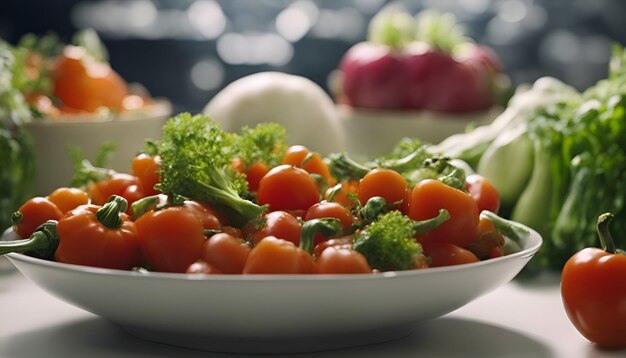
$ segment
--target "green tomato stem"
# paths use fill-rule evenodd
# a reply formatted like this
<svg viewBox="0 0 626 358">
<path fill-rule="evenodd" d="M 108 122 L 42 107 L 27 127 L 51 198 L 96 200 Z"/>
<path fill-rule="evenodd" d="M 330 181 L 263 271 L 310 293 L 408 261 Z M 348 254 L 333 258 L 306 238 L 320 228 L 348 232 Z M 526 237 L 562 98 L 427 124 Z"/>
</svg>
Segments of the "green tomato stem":
<svg viewBox="0 0 626 358">
<path fill-rule="evenodd" d="M 450 219 L 450 213 L 445 209 L 440 209 L 438 215 L 433 218 L 420 221 L 414 222 L 413 227 L 416 233 L 424 233 L 429 231 L 437 227 L 446 221 Z"/>
<path fill-rule="evenodd" d="M 610 254 L 614 254 L 617 252 L 615 244 L 609 229 L 609 225 L 615 216 L 611 213 L 604 213 L 599 216 L 597 222 L 597 230 L 600 242 L 603 250 Z"/>
<path fill-rule="evenodd" d="M 335 218 L 323 218 L 319 219 L 313 219 L 305 222 L 302 226 L 300 243 L 299 247 L 311 255 L 313 252 L 315 234 L 320 233 L 326 237 L 330 237 L 339 234 L 342 229 L 341 222 Z"/>
<path fill-rule="evenodd" d="M 128 204 L 127 200 L 120 196 L 116 195 L 112 195 L 109 199 L 109 201 L 96 212 L 96 217 L 99 222 L 103 225 L 109 228 L 114 229 L 118 228 L 122 226 L 122 220 L 120 214 L 126 211 Z"/>
<path fill-rule="evenodd" d="M 39 226 L 33 234 L 29 237 L 30 238 L 10 241 L 0 241 L 0 256 L 9 253 L 31 253 L 35 256 L 46 259 L 53 259 L 59 240 L 57 230 L 56 231 L 57 222 L 53 220 L 50 220 Z"/>
</svg>

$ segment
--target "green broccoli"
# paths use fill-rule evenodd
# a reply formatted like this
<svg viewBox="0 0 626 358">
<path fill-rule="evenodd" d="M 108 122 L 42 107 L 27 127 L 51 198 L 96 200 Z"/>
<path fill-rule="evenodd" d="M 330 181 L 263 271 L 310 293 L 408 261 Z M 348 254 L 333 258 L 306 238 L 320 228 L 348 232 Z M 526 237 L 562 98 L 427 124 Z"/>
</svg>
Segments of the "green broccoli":
<svg viewBox="0 0 626 358">
<path fill-rule="evenodd" d="M 375 222 L 356 233 L 353 239 L 353 249 L 364 255 L 372 268 L 382 271 L 409 270 L 417 267 L 419 260 L 424 258 L 422 247 L 414 238 L 417 233 L 422 233 L 430 230 L 449 219 L 451 215 L 443 208 L 437 217 L 417 222 L 412 220 L 398 211 L 394 210 L 380 216 Z"/>
<path fill-rule="evenodd" d="M 160 177 L 161 181 L 158 185 L 158 189 L 163 193 L 169 195 L 180 195 L 196 200 L 212 204 L 225 211 L 235 225 L 243 225 L 249 221 L 262 215 L 266 208 L 241 197 L 244 178 L 237 176 L 231 166 L 231 159 L 237 154 L 236 147 L 238 136 L 224 131 L 209 117 L 205 115 L 192 115 L 188 113 L 182 113 L 170 119 L 163 128 L 163 136 L 157 145 L 157 150 L 162 159 Z"/>
</svg>

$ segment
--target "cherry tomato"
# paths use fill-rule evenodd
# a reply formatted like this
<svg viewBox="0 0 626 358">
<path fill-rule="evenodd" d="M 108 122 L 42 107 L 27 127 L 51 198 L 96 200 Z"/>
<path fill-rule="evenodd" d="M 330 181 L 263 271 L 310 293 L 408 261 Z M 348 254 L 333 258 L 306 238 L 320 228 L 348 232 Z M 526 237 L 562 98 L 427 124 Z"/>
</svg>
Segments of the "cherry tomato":
<svg viewBox="0 0 626 358">
<path fill-rule="evenodd" d="M 503 247 L 505 242 L 503 237 L 496 229 L 492 222 L 487 218 L 482 217 L 479 219 L 477 239 L 466 248 L 476 255 L 481 260 L 499 257 L 504 255 Z"/>
<path fill-rule="evenodd" d="M 314 178 L 306 170 L 290 165 L 280 165 L 273 168 L 261 179 L 257 193 L 257 200 L 260 205 L 269 205 L 270 211 L 283 210 L 306 210 L 311 206 L 320 201 L 320 194 L 318 186 Z"/>
<path fill-rule="evenodd" d="M 153 156 L 143 153 L 142 153 L 133 158 L 131 165 L 131 173 L 138 178 L 138 184 L 145 196 L 150 196 L 158 194 L 160 192 L 155 189 L 155 185 L 160 181 L 159 173 L 161 165 L 160 155 Z"/>
<path fill-rule="evenodd" d="M 321 242 L 315 246 L 313 252 L 315 257 L 320 257 L 324 250 L 330 247 L 345 248 L 352 248 L 352 235 L 347 235 L 342 237 L 334 238 Z"/>
<path fill-rule="evenodd" d="M 204 274 L 208 275 L 219 274 L 223 274 L 220 270 L 213 266 L 201 260 L 200 260 L 193 263 L 186 269 L 185 273 L 192 274 Z"/>
<path fill-rule="evenodd" d="M 254 245 L 258 244 L 262 239 L 268 236 L 273 236 L 280 239 L 292 242 L 296 245 L 299 245 L 302 227 L 299 221 L 294 216 L 287 212 L 283 211 L 268 212 L 260 221 L 254 221 L 248 224 L 244 229 L 244 233 L 250 242 Z"/>
<path fill-rule="evenodd" d="M 102 107 L 110 108 L 116 110 L 122 110 L 124 100 L 128 94 L 128 88 L 123 79 L 105 63 L 98 62 L 88 57 L 84 48 L 73 46 L 66 46 L 54 64 L 52 70 L 54 95 L 62 102 L 63 107 L 67 107 L 70 111 L 74 110 L 90 112 L 94 112 Z"/>
<path fill-rule="evenodd" d="M 613 239 L 609 231 L 609 224 L 613 217 L 611 213 L 599 215 L 597 229 L 602 249 L 588 247 L 576 253 L 566 262 L 561 275 L 561 294 L 564 307 L 568 317 L 577 330 L 587 339 L 601 347 L 610 348 L 626 348 L 626 281 L 624 275 L 626 271 L 626 252 L 616 249 Z"/>
<path fill-rule="evenodd" d="M 256 162 L 249 166 L 246 172 L 246 176 L 248 184 L 249 191 L 254 192 L 258 190 L 261 179 L 269 172 L 270 168 L 265 163 L 261 162 Z"/>
<path fill-rule="evenodd" d="M 358 196 L 361 205 L 365 205 L 368 200 L 373 197 L 379 196 L 385 199 L 388 204 L 400 203 L 401 206 L 407 204 L 408 200 L 408 182 L 397 172 L 390 169 L 379 168 L 370 171 L 359 181 Z"/>
<path fill-rule="evenodd" d="M 128 203 L 122 198 L 117 196 L 103 206 L 91 205 L 82 205 L 70 211 L 58 221 L 57 228 L 59 239 L 59 244 L 55 254 L 56 260 L 60 262 L 106 268 L 128 270 L 141 265 L 141 254 L 136 226 L 124 212 Z"/>
<path fill-rule="evenodd" d="M 328 167 L 317 153 L 311 152 L 307 147 L 300 145 L 295 145 L 288 147 L 283 158 L 283 164 L 289 164 L 303 169 L 312 174 L 320 175 L 325 180 L 327 185 L 333 185 L 335 181 L 331 175 Z"/>
<path fill-rule="evenodd" d="M 25 202 L 12 217 L 13 225 L 14 230 L 21 239 L 29 238 L 37 227 L 49 220 L 59 220 L 64 214 L 55 204 L 45 197 L 34 197 Z"/>
<path fill-rule="evenodd" d="M 355 199 L 357 196 L 359 185 L 359 181 L 353 180 L 355 181 L 343 182 L 341 184 L 341 190 L 337 192 L 331 200 L 330 196 L 334 189 L 334 186 L 326 190 L 324 197 L 327 201 L 333 201 L 338 203 L 349 209 L 353 208 L 355 204 L 354 200 L 352 200 L 348 195 L 354 196 Z"/>
<path fill-rule="evenodd" d="M 202 250 L 201 259 L 224 274 L 241 274 L 251 249 L 250 245 L 245 241 L 240 238 L 224 233 L 218 233 L 211 236 L 203 245 Z"/>
<path fill-rule="evenodd" d="M 466 186 L 467 190 L 477 203 L 479 211 L 487 210 L 497 214 L 500 206 L 500 200 L 498 192 L 490 181 L 482 175 L 476 174 L 472 174 L 466 177 Z"/>
<path fill-rule="evenodd" d="M 425 255 L 430 259 L 430 267 L 435 267 L 448 266 L 477 262 L 480 260 L 471 251 L 450 243 L 442 242 L 436 242 L 423 246 Z"/>
<path fill-rule="evenodd" d="M 142 253 L 151 267 L 157 271 L 170 272 L 185 272 L 189 266 L 200 258 L 203 245 L 206 239 L 202 222 L 196 213 L 190 209 L 180 206 L 173 206 L 156 211 L 152 210 L 139 217 L 136 221 L 137 232 Z"/>
<path fill-rule="evenodd" d="M 348 232 L 352 227 L 354 220 L 352 213 L 345 207 L 335 202 L 324 201 L 312 205 L 307 211 L 304 217 L 304 221 L 321 218 L 337 218 L 341 223 L 342 228 L 344 232 Z M 315 239 L 314 244 L 316 245 L 323 241 L 327 240 L 328 238 L 323 236 L 321 233 L 317 233 Z"/>
<path fill-rule="evenodd" d="M 478 207 L 474 199 L 467 193 L 447 185 L 436 179 L 427 179 L 419 182 L 412 189 L 409 203 L 408 216 L 415 221 L 420 221 L 436 217 L 441 209 L 446 209 L 450 215 L 450 219 L 419 237 L 419 241 L 423 244 L 432 242 L 449 243 L 465 248 L 477 239 L 478 232 L 479 214 Z"/>
<path fill-rule="evenodd" d="M 88 186 L 86 191 L 88 193 L 92 203 L 96 205 L 104 205 L 112 195 L 122 195 L 130 185 L 136 185 L 138 182 L 137 177 L 124 173 L 115 173 L 109 178 L 93 183 Z"/>
<path fill-rule="evenodd" d="M 85 191 L 78 188 L 64 187 L 60 187 L 62 188 L 55 189 L 52 193 L 48 195 L 48 200 L 55 204 L 61 212 L 66 213 L 71 210 L 81 205 L 89 204 L 89 196 Z"/>
<path fill-rule="evenodd" d="M 346 274 L 367 273 L 371 273 L 372 270 L 368 263 L 366 258 L 360 253 L 350 248 L 343 247 L 331 246 L 323 251 L 316 261 L 318 273 L 323 274 Z"/>
<path fill-rule="evenodd" d="M 183 207 L 187 208 L 195 214 L 201 222 L 204 229 L 207 230 L 218 230 L 221 228 L 221 224 L 213 209 L 209 206 L 192 200 L 185 200 L 183 203 Z"/>
<path fill-rule="evenodd" d="M 307 253 L 289 241 L 283 240 L 272 236 L 268 236 L 261 240 L 251 251 L 245 264 L 243 271 L 244 274 L 310 274 L 316 271 L 315 264 L 311 256 Z"/>
</svg>

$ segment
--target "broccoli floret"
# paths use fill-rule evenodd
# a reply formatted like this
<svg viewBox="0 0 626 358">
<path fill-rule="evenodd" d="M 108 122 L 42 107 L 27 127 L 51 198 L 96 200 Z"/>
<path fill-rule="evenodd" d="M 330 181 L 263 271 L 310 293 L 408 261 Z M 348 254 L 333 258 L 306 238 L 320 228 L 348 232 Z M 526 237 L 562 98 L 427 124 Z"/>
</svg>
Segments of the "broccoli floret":
<svg viewBox="0 0 626 358">
<path fill-rule="evenodd" d="M 416 234 L 430 230 L 449 219 L 449 213 L 442 209 L 437 217 L 423 221 L 415 222 L 398 211 L 394 210 L 382 215 L 373 223 L 355 234 L 352 245 L 354 249 L 364 255 L 372 268 L 382 271 L 408 270 L 415 268 L 420 259 L 424 259 L 422 247 L 414 238 Z"/>
<path fill-rule="evenodd" d="M 287 134 L 285 128 L 278 124 L 274 123 L 261 123 L 252 128 L 248 127 L 243 128 L 235 146 L 237 150 L 236 154 L 246 165 L 250 165 L 256 162 L 263 162 L 271 168 L 280 164 L 287 148 L 286 142 Z"/>
<path fill-rule="evenodd" d="M 206 115 L 192 115 L 188 113 L 182 113 L 170 119 L 163 128 L 163 135 L 161 140 L 157 145 L 158 153 L 161 157 L 160 182 L 157 187 L 162 193 L 170 195 L 181 195 L 194 200 L 210 203 L 226 211 L 229 217 L 235 225 L 242 225 L 253 219 L 262 215 L 266 208 L 242 198 L 237 188 L 242 186 L 237 180 L 246 180 L 235 175 L 230 165 L 232 159 L 236 152 L 235 145 L 238 137 L 221 129 L 218 124 Z"/>
</svg>

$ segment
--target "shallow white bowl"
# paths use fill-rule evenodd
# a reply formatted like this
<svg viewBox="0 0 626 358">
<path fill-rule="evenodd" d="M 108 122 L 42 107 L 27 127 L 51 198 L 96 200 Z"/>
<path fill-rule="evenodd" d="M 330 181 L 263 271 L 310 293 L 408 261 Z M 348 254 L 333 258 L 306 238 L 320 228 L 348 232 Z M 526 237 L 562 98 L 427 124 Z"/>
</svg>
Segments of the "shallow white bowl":
<svg viewBox="0 0 626 358">
<path fill-rule="evenodd" d="M 102 145 L 107 142 L 115 143 L 115 150 L 106 167 L 123 172 L 129 172 L 132 158 L 144 147 L 144 139 L 160 139 L 162 127 L 171 114 L 171 106 L 168 101 L 161 100 L 144 111 L 111 118 L 101 119 L 94 117 L 75 116 L 70 119 L 62 121 L 42 120 L 28 123 L 24 126 L 32 135 L 35 142 L 36 164 L 36 174 L 34 186 L 34 194 L 44 196 L 59 187 L 68 185 L 73 176 L 73 164 L 69 151 L 69 146 L 81 149 L 85 158 L 94 160 Z"/>
<path fill-rule="evenodd" d="M 148 340 L 211 351 L 249 353 L 278 353 L 316 351 L 391 340 L 408 334 L 416 322 L 442 316 L 513 279 L 537 251 L 542 243 L 541 235 L 528 228 L 528 234 L 520 242 L 521 251 L 499 258 L 458 266 L 376 274 L 336 275 L 219 275 L 209 276 L 161 273 L 148 273 L 103 269 L 52 262 L 18 254 L 7 254 L 8 259 L 27 277 L 52 294 L 74 305 L 119 324 L 132 334 Z"/>
<path fill-rule="evenodd" d="M 494 120 L 502 110 L 498 106 L 486 111 L 467 114 L 446 114 L 427 111 L 394 111 L 359 109 L 338 103 L 336 108 L 341 125 L 345 134 L 347 151 L 352 155 L 371 158 L 388 153 L 400 140 L 406 137 L 417 138 L 430 143 L 436 144 L 453 134 L 465 132 L 469 127 L 487 124 Z"/>
</svg>

